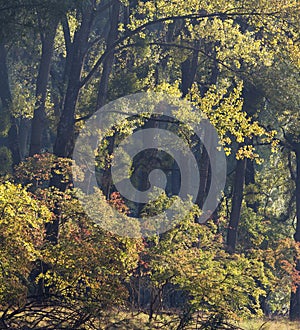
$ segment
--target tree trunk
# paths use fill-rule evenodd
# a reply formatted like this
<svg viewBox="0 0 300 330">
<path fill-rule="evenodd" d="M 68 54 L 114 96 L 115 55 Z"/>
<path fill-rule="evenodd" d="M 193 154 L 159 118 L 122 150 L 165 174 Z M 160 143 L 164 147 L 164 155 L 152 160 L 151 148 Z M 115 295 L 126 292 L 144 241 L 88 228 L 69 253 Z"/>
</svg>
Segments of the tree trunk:
<svg viewBox="0 0 300 330">
<path fill-rule="evenodd" d="M 47 87 L 49 76 L 51 61 L 53 53 L 54 42 L 58 23 L 58 19 L 57 21 L 53 22 L 45 34 L 41 33 L 42 45 L 42 52 L 39 69 L 36 85 L 36 102 L 33 119 L 32 121 L 31 138 L 29 155 L 32 156 L 36 154 L 40 153 L 42 146 L 42 137 L 43 133 L 46 128 L 46 120 L 45 105 L 47 94 Z"/>
<path fill-rule="evenodd" d="M 57 135 L 53 151 L 57 157 L 71 158 L 74 146 L 75 120 L 75 112 L 78 98 L 81 87 L 81 75 L 85 57 L 88 46 L 88 40 L 94 16 L 92 5 L 82 13 L 82 21 L 80 26 L 75 33 L 72 48 L 70 63 L 70 69 L 66 93 L 63 110 L 58 124 Z M 53 212 L 55 215 L 55 219 L 46 225 L 46 239 L 50 242 L 54 244 L 58 243 L 60 216 L 61 217 L 60 205 L 55 205 Z M 55 187 L 61 191 L 65 191 L 69 183 L 62 182 L 62 175 L 58 173 L 61 171 L 58 164 L 52 168 L 51 174 L 50 187 Z"/>
<path fill-rule="evenodd" d="M 1 76 L 0 83 L 0 96 L 2 104 L 2 110 L 5 115 L 10 119 L 10 128 L 8 134 L 8 146 L 12 154 L 13 164 L 14 165 L 18 164 L 21 160 L 18 131 L 19 131 L 17 120 L 11 113 L 12 97 L 10 89 L 8 74 L 7 61 L 7 54 L 4 43 L 0 42 L 0 78 Z"/>
<path fill-rule="evenodd" d="M 248 159 L 244 159 L 242 160 L 238 160 L 236 170 L 234 188 L 233 187 L 232 207 L 230 217 L 227 235 L 227 251 L 231 253 L 235 253 L 237 238 L 238 227 L 240 219 L 241 208 L 243 197 L 244 183 L 248 184 L 255 183 L 254 173 L 254 164 L 252 160 Z M 243 109 L 249 116 L 253 116 L 257 111 L 260 107 L 263 101 L 263 96 L 261 92 L 257 87 L 246 81 L 245 82 L 245 86 L 243 92 L 243 96 L 244 100 Z M 248 206 L 253 208 L 254 211 L 257 211 L 258 206 L 255 202 L 252 206 L 248 202 Z M 248 136 L 246 140 L 245 144 L 249 145 L 251 141 Z M 238 146 L 241 147 L 242 143 Z"/>
<path fill-rule="evenodd" d="M 81 87 L 81 75 L 85 57 L 88 46 L 88 40 L 93 19 L 94 18 L 92 6 L 83 13 L 81 25 L 79 29 L 75 33 L 72 48 L 71 61 L 67 87 L 62 113 L 58 124 L 57 135 L 53 150 L 55 155 L 59 157 L 71 157 L 73 151 L 74 145 L 75 112 L 79 94 Z"/>
<path fill-rule="evenodd" d="M 105 58 L 103 65 L 103 69 L 101 77 L 98 91 L 97 102 L 97 110 L 102 107 L 105 103 L 107 97 L 109 78 L 113 67 L 114 59 L 113 53 L 109 56 Z M 110 28 L 107 39 L 107 50 L 111 47 L 118 38 L 118 29 L 120 10 L 120 2 L 116 0 L 114 4 L 113 4 L 110 16 Z"/>
<path fill-rule="evenodd" d="M 210 160 L 208 155 L 208 151 L 206 149 L 203 144 L 202 150 L 199 161 L 200 165 L 200 184 L 197 198 L 196 203 L 202 210 L 206 197 L 207 193 L 209 189 L 210 177 Z M 213 55 L 214 59 L 212 67 L 211 72 L 207 86 L 206 86 L 201 89 L 201 93 L 202 97 L 204 97 L 209 88 L 208 86 L 215 85 L 217 82 L 219 74 L 218 64 L 216 58 L 216 53 L 214 45 L 208 45 Z M 196 145 L 196 149 L 200 150 L 200 145 Z M 210 139 L 207 136 L 206 139 Z"/>
<path fill-rule="evenodd" d="M 21 118 L 19 128 L 19 138 L 20 144 L 19 142 L 20 147 L 20 151 L 21 159 L 23 160 L 28 154 L 28 148 L 30 145 L 31 125 L 31 120 L 27 118 Z"/>
<path fill-rule="evenodd" d="M 196 49 L 195 51 L 194 49 L 192 57 L 184 61 L 181 65 L 181 82 L 182 80 L 181 90 L 184 98 L 187 95 L 194 82 L 196 75 L 198 67 L 198 61 L 199 53 Z M 199 42 L 195 42 L 195 48 L 197 48 Z"/>
<path fill-rule="evenodd" d="M 100 81 L 98 90 L 96 110 L 99 110 L 105 104 L 107 97 L 109 78 L 112 71 L 114 60 L 113 54 L 112 54 L 106 58 L 103 63 L 103 69 Z M 115 1 L 112 7 L 110 15 L 110 26 L 108 34 L 106 40 L 107 45 L 106 48 L 109 49 L 118 38 L 118 29 L 120 10 L 120 1 Z M 112 184 L 111 177 L 110 168 L 106 168 L 103 173 L 102 182 L 102 191 L 104 195 L 108 200 L 110 197 L 110 193 Z M 108 138 L 108 152 L 112 155 L 114 146 L 115 136 L 113 136 Z"/>
<path fill-rule="evenodd" d="M 6 111 L 9 111 L 12 102 L 12 98 L 10 89 L 8 76 L 7 59 L 7 54 L 4 43 L 0 43 L 0 77 L 1 75 L 0 84 L 0 95 L 3 109 Z"/>
<path fill-rule="evenodd" d="M 205 147 L 203 145 L 202 149 L 200 161 L 200 184 L 197 199 L 196 198 L 196 203 L 199 207 L 201 210 L 203 207 L 204 203 L 208 186 L 209 182 L 210 167 L 210 163 L 207 151 Z"/>
<path fill-rule="evenodd" d="M 246 162 L 246 168 L 245 179 L 245 183 L 247 186 L 250 185 L 254 185 L 255 183 L 255 170 L 254 161 L 250 159 L 247 159 Z M 258 212 L 258 209 L 259 205 L 257 201 L 253 202 L 249 202 L 246 198 L 246 201 L 247 207 L 251 208 L 254 212 Z"/>
<path fill-rule="evenodd" d="M 296 174 L 296 217 L 297 221 L 296 226 L 296 230 L 294 236 L 295 242 L 298 243 L 300 242 L 300 144 L 296 144 L 295 148 L 296 158 L 296 167 L 297 165 Z M 300 284 L 298 283 L 294 283 L 296 287 L 295 291 L 291 292 L 290 305 L 290 311 L 289 316 L 291 321 L 300 321 Z M 300 259 L 297 258 L 295 261 L 296 265 L 296 270 L 300 272 Z"/>
<path fill-rule="evenodd" d="M 230 219 L 228 227 L 227 238 L 227 251 L 230 253 L 235 253 L 237 238 L 238 225 L 239 225 L 241 209 L 243 197 L 243 193 L 245 177 L 246 159 L 237 160 L 234 186 L 233 190 L 232 205 L 230 216 Z"/>
</svg>

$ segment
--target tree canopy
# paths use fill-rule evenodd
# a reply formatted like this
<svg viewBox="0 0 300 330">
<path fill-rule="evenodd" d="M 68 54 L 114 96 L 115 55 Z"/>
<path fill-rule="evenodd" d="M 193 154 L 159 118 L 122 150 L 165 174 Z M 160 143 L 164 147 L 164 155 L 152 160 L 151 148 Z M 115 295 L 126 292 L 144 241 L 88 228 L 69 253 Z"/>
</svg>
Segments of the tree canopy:
<svg viewBox="0 0 300 330">
<path fill-rule="evenodd" d="M 108 329 L 117 327 L 132 329 L 187 329 L 198 326 L 202 329 L 239 329 L 241 320 L 274 316 L 288 317 L 292 321 L 300 321 L 300 179 L 299 86 L 300 50 L 299 39 L 300 5 L 298 0 L 191 1 L 117 0 L 50 0 L 0 0 L 0 296 L 0 329 Z M 151 171 L 158 168 L 165 173 L 166 186 L 155 200 L 137 203 L 122 195 L 113 179 L 113 168 L 117 160 L 127 161 L 131 156 L 129 149 L 115 154 L 133 134 L 153 130 L 171 132 L 179 137 L 194 155 L 199 173 L 198 193 L 193 203 L 189 200 L 176 204 L 183 177 L 179 162 L 161 148 L 143 148 L 147 141 L 137 141 L 134 147 L 143 150 L 132 160 L 130 183 L 141 193 L 149 189 Z M 212 152 L 202 140 L 212 141 L 212 136 L 196 136 L 191 124 L 201 122 L 204 117 L 211 123 L 218 135 L 219 147 L 226 156 L 226 183 L 216 210 L 211 210 L 204 224 L 200 221 L 213 179 Z M 74 147 L 91 117 L 119 99 L 125 100 L 123 112 L 128 110 L 128 118 L 111 127 L 98 146 L 84 145 L 80 151 L 80 165 L 74 161 Z M 127 109 L 126 96 L 139 93 L 155 94 L 153 104 L 163 110 L 165 100 L 173 100 L 174 114 L 178 104 L 184 104 L 175 117 Z M 155 231 L 157 224 L 147 220 L 149 216 L 162 220 L 164 211 L 173 206 L 176 211 L 173 215 L 175 225 L 164 232 Z M 138 219 L 152 234 L 148 237 L 127 237 L 119 234 L 138 227 Z M 91 188 L 93 173 L 99 186 L 87 196 L 73 182 L 81 182 Z M 175 151 L 181 148 L 175 139 L 167 146 Z M 91 164 L 83 158 L 90 153 L 96 156 Z M 118 173 L 126 172 L 123 163 L 118 163 Z M 93 213 L 102 219 L 99 223 L 93 221 Z M 192 165 L 182 153 L 187 169 Z M 197 177 L 188 177 L 190 186 Z"/>
</svg>

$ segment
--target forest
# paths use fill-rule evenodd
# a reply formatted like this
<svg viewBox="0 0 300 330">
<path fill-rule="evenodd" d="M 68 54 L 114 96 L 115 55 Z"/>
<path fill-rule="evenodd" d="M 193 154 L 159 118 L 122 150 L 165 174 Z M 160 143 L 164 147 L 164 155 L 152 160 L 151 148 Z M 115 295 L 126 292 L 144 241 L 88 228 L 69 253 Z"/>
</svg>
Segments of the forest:
<svg viewBox="0 0 300 330">
<path fill-rule="evenodd" d="M 218 330 L 299 329 L 300 315 L 300 127 L 297 123 L 300 118 L 300 1 L 294 0 L 0 0 L 0 329 L 28 330 L 91 329 L 197 329 Z"/>
</svg>

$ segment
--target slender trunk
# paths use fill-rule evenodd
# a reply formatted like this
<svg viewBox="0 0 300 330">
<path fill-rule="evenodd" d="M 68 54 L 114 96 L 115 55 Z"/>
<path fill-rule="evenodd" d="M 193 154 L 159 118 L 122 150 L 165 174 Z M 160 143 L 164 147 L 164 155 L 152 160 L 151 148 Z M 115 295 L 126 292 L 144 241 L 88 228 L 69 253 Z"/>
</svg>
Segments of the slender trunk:
<svg viewBox="0 0 300 330">
<path fill-rule="evenodd" d="M 296 157 L 296 167 L 297 165 L 296 174 L 296 217 L 297 221 L 296 226 L 296 230 L 294 236 L 295 242 L 298 243 L 300 242 L 300 144 L 297 144 L 295 149 Z M 289 316 L 291 321 L 300 321 L 300 284 L 295 282 L 296 290 L 291 292 L 290 303 L 290 311 Z M 296 271 L 300 272 L 300 259 L 297 258 L 295 261 L 296 265 Z"/>
<path fill-rule="evenodd" d="M 253 185 L 255 184 L 255 167 L 254 160 L 248 159 L 246 160 L 245 183 L 246 186 Z M 268 298 L 268 295 L 260 295 L 259 298 L 260 306 L 265 316 L 269 316 L 269 311 L 267 302 Z M 257 213 L 259 208 L 259 202 L 255 200 L 256 201 L 250 201 L 246 196 L 245 200 L 247 207 L 252 209 L 255 213 Z M 257 279 L 256 284 L 263 290 L 267 288 L 264 285 L 261 281 Z M 250 198 L 253 192 L 251 189 L 250 191 L 248 186 L 248 193 L 250 193 Z M 250 200 L 252 199 L 251 197 Z"/>
<path fill-rule="evenodd" d="M 49 76 L 51 61 L 53 53 L 54 42 L 58 23 L 58 20 L 52 24 L 44 35 L 41 36 L 42 42 L 42 52 L 39 69 L 36 85 L 36 102 L 33 119 L 32 121 L 31 138 L 29 155 L 32 156 L 36 154 L 40 153 L 42 146 L 42 135 L 46 128 L 46 120 L 45 105 L 47 93 L 47 87 Z"/>
<path fill-rule="evenodd" d="M 22 118 L 20 121 L 19 130 L 20 152 L 22 160 L 23 159 L 28 155 L 28 146 L 30 145 L 30 141 L 31 125 L 30 119 L 26 118 Z"/>
<path fill-rule="evenodd" d="M 254 161 L 250 159 L 247 159 L 246 164 L 245 183 L 247 186 L 256 184 L 255 183 L 255 170 Z M 258 212 L 258 209 L 259 205 L 257 201 L 251 202 L 249 202 L 246 198 L 246 201 L 247 207 L 251 208 L 254 212 Z"/>
<path fill-rule="evenodd" d="M 200 157 L 200 184 L 197 198 L 196 203 L 201 210 L 204 204 L 207 193 L 209 189 L 210 177 L 210 160 L 208 156 L 208 153 L 206 149 L 203 144 L 202 151 Z M 201 93 L 202 97 L 204 97 L 209 88 L 208 86 L 216 85 L 219 74 L 218 63 L 216 59 L 216 53 L 214 45 L 210 44 L 208 46 L 214 57 L 214 59 L 208 84 L 207 86 L 202 88 Z M 196 146 L 197 149 L 200 149 L 200 146 Z M 208 138 L 210 137 L 205 137 Z"/>
<path fill-rule="evenodd" d="M 201 157 L 200 162 L 201 160 L 200 167 L 200 184 L 198 194 L 196 201 L 196 203 L 199 207 L 201 210 L 203 207 L 209 182 L 209 175 L 210 163 L 207 151 L 203 145 L 202 153 L 201 151 Z"/>
<path fill-rule="evenodd" d="M 237 160 L 234 186 L 233 190 L 232 205 L 229 224 L 228 226 L 227 239 L 227 251 L 231 253 L 235 253 L 237 238 L 238 227 L 240 220 L 240 216 L 243 197 L 243 193 L 245 177 L 246 159 Z"/>
<path fill-rule="evenodd" d="M 200 142 L 195 140 L 193 142 L 194 148 L 193 152 L 197 159 L 198 164 L 200 164 L 200 184 L 197 198 L 196 203 L 201 209 L 204 205 L 206 190 L 208 185 L 209 169 L 209 162 L 208 153 L 203 145 L 202 151 L 200 156 L 199 153 L 200 149 L 201 151 Z M 198 64 L 199 52 L 195 50 L 192 56 L 186 60 L 181 64 L 181 82 L 182 80 L 181 89 L 183 97 L 187 95 L 194 82 L 198 68 Z M 197 48 L 199 43 L 197 41 L 195 44 L 195 48 Z"/>
<path fill-rule="evenodd" d="M 296 212 L 297 220 L 296 231 L 294 235 L 295 240 L 296 242 L 300 242 L 300 143 L 298 146 L 297 144 L 296 155 L 296 163 L 297 167 L 296 176 Z"/>
<path fill-rule="evenodd" d="M 243 197 L 244 183 L 248 184 L 255 183 L 254 170 L 254 164 L 252 160 L 248 159 L 244 159 L 242 160 L 238 160 L 237 163 L 234 187 L 233 189 L 232 206 L 229 223 L 227 235 L 227 251 L 231 253 L 235 252 L 237 237 L 238 227 L 240 219 L 241 208 Z M 243 91 L 243 96 L 244 100 L 243 109 L 249 116 L 253 116 L 261 106 L 263 103 L 263 96 L 260 90 L 255 86 L 246 81 L 245 83 L 245 87 Z M 252 208 L 256 212 L 258 207 L 257 202 L 252 205 L 248 203 L 248 206 Z M 249 145 L 252 141 L 247 137 L 245 144 Z M 242 145 L 238 146 L 241 147 Z"/>
<path fill-rule="evenodd" d="M 11 127 L 8 134 L 9 146 L 9 148 L 12 154 L 13 165 L 16 165 L 20 163 L 22 159 L 21 156 L 20 150 L 19 135 L 19 128 L 18 121 L 12 114 L 11 116 Z"/>
<path fill-rule="evenodd" d="M 112 181 L 111 172 L 111 168 L 108 166 L 106 166 L 103 171 L 101 179 L 101 189 L 103 194 L 106 198 L 108 201 L 110 198 L 113 182 Z M 115 133 L 113 136 L 107 137 L 108 146 L 107 147 L 107 151 L 110 156 L 113 155 L 114 148 L 115 144 Z"/>
<path fill-rule="evenodd" d="M 181 90 L 184 98 L 187 95 L 194 82 L 198 67 L 198 61 L 199 53 L 196 49 L 193 53 L 192 57 L 184 61 L 181 65 L 181 81 L 182 85 L 181 86 Z M 195 46 L 197 49 L 198 41 L 197 43 L 196 41 Z"/>
<path fill-rule="evenodd" d="M 4 43 L 0 43 L 0 77 L 1 75 L 0 84 L 0 95 L 3 109 L 6 111 L 9 111 L 12 102 L 12 98 L 10 89 L 8 76 L 7 59 L 7 54 Z"/>
<path fill-rule="evenodd" d="M 109 78 L 112 71 L 114 60 L 113 54 L 104 60 L 103 69 L 100 81 L 98 90 L 96 110 L 100 109 L 105 103 L 107 98 Z M 110 18 L 110 26 L 106 41 L 107 45 L 107 50 L 117 40 L 118 34 L 118 29 L 120 10 L 120 5 L 121 5 L 119 1 L 115 1 L 112 7 Z M 102 180 L 102 192 L 109 200 L 112 183 L 111 178 L 111 173 L 110 168 L 106 168 L 103 173 Z M 113 136 L 108 138 L 108 150 L 109 154 L 112 154 L 114 148 L 115 136 Z"/>
<path fill-rule="evenodd" d="M 12 154 L 13 164 L 18 164 L 21 160 L 20 150 L 19 143 L 19 134 L 18 136 L 19 129 L 17 119 L 11 114 L 12 97 L 9 83 L 7 61 L 7 54 L 4 43 L 0 42 L 0 78 L 1 76 L 0 83 L 0 96 L 2 104 L 2 110 L 4 115 L 10 119 L 10 128 L 8 134 L 8 146 Z"/>
<path fill-rule="evenodd" d="M 109 78 L 113 68 L 114 58 L 113 53 L 104 60 L 102 73 L 99 86 L 97 100 L 97 109 L 101 108 L 105 103 L 107 97 Z M 110 22 L 111 22 L 107 40 L 107 49 L 109 49 L 118 38 L 118 29 L 120 10 L 120 2 L 116 0 L 112 7 L 110 18 Z"/>
<path fill-rule="evenodd" d="M 59 102 L 57 102 L 56 113 L 56 117 L 60 118 L 62 108 L 63 110 L 65 100 L 67 87 L 68 83 L 68 78 L 70 77 L 70 73 L 73 55 L 74 44 L 71 37 L 71 32 L 67 16 L 65 15 L 62 20 L 62 24 L 66 49 L 66 57 L 64 60 L 64 70 L 62 80 L 58 85 L 58 88 L 60 92 L 60 95 Z"/>
</svg>

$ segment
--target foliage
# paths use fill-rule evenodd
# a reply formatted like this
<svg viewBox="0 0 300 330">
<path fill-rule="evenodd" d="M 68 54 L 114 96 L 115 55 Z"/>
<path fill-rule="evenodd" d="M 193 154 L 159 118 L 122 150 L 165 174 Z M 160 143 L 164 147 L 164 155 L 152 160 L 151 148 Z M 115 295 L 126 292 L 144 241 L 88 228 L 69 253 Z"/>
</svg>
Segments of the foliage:
<svg viewBox="0 0 300 330">
<path fill-rule="evenodd" d="M 182 313 L 188 313 L 192 319 L 193 314 L 200 311 L 207 316 L 219 318 L 225 322 L 229 319 L 233 320 L 240 317 L 249 317 L 253 315 L 260 315 L 259 297 L 267 293 L 257 285 L 257 280 L 266 285 L 270 280 L 265 272 L 262 261 L 254 256 L 246 256 L 242 254 L 230 255 L 225 253 L 223 249 L 223 240 L 214 223 L 210 221 L 205 225 L 200 225 L 194 222 L 195 210 L 183 221 L 170 231 L 148 242 L 150 248 L 145 250 L 148 267 L 148 272 L 154 287 L 161 288 L 170 283 L 177 286 L 177 290 L 183 290 L 189 294 L 188 306 L 182 306 Z"/>
<path fill-rule="evenodd" d="M 108 321 L 110 311 L 120 309 L 129 310 L 129 300 L 133 307 L 146 311 L 150 317 L 148 321 L 119 320 L 119 326 L 151 328 L 159 320 L 179 330 L 192 325 L 196 314 L 202 329 L 228 328 L 233 320 L 262 316 L 263 313 L 282 314 L 287 312 L 290 292 L 299 289 L 299 244 L 293 239 L 299 206 L 295 190 L 299 179 L 295 144 L 299 149 L 299 1 L 270 0 L 156 1 L 83 1 L 1 0 L 0 5 L 0 41 L 4 51 L 0 59 L 0 73 L 9 77 L 7 87 L 0 83 L 1 104 L 11 103 L 10 109 L 0 109 L 0 133 L 3 144 L 0 148 L 0 228 L 0 302 L 3 312 L 0 318 L 0 327 L 26 328 L 101 328 Z M 111 185 L 105 197 L 98 188 L 88 198 L 72 187 L 72 176 L 82 179 L 82 169 L 76 168 L 69 156 L 75 139 L 85 120 L 94 113 L 100 96 L 107 102 L 138 91 L 158 91 L 163 99 L 172 96 L 185 99 L 197 107 L 197 111 L 188 106 L 179 109 L 178 114 L 183 123 L 198 122 L 206 115 L 216 128 L 228 159 L 228 179 L 221 206 L 207 223 L 200 225 L 194 221 L 201 211 L 189 202 L 180 203 L 176 197 L 168 198 L 163 192 L 159 200 L 144 206 L 142 223 L 131 217 L 129 207 Z M 132 118 L 111 129 L 98 149 L 96 171 L 110 184 L 105 175 L 114 159 L 111 147 L 144 125 L 149 118 Z M 139 232 L 140 224 L 152 231 L 159 224 L 148 221 L 146 215 L 158 215 L 159 220 L 165 221 L 160 212 L 172 204 L 177 207 L 174 226 L 163 234 L 145 239 L 131 239 L 112 235 L 122 220 L 124 232 Z M 241 195 L 236 253 L 227 254 L 225 238 L 232 211 L 238 177 L 234 178 L 237 160 L 246 165 L 245 184 Z M 27 158 L 31 132 L 27 121 L 38 115 L 46 130 L 39 136 L 50 153 L 41 153 Z M 176 133 L 197 149 L 197 158 L 205 157 L 204 148 L 192 145 L 188 127 L 176 127 Z M 45 230 L 58 223 L 57 245 L 49 242 L 45 236 Z M 176 308 L 167 305 L 168 290 L 184 296 Z M 58 22 L 53 50 L 47 49 L 47 31 Z M 148 293 L 147 304 L 137 303 L 132 290 L 134 286 L 139 296 Z M 49 66 L 42 83 L 38 73 L 48 56 Z M 76 195 L 87 199 L 87 211 L 82 209 Z M 16 147 L 23 161 L 13 168 Z M 45 114 L 34 113 L 36 106 L 44 102 Z M 41 89 L 45 89 L 45 101 L 36 96 Z M 87 215 L 97 216 L 99 222 L 94 224 Z M 193 210 L 183 218 L 184 210 Z"/>
<path fill-rule="evenodd" d="M 10 150 L 6 147 L 2 146 L 1 148 L 0 146 L 0 174 L 3 175 L 11 172 L 12 168 L 12 156 Z"/>
<path fill-rule="evenodd" d="M 47 208 L 36 200 L 24 189 L 19 185 L 14 185 L 8 182 L 0 185 L 0 200 L 1 214 L 0 225 L 1 237 L 0 242 L 1 258 L 0 262 L 1 266 L 0 291 L 0 303 L 2 307 L 6 308 L 7 306 L 21 304 L 25 302 L 29 286 L 28 278 L 34 267 L 34 261 L 41 257 L 41 248 L 43 243 L 44 233 L 43 227 L 51 218 L 51 214 Z"/>
</svg>

